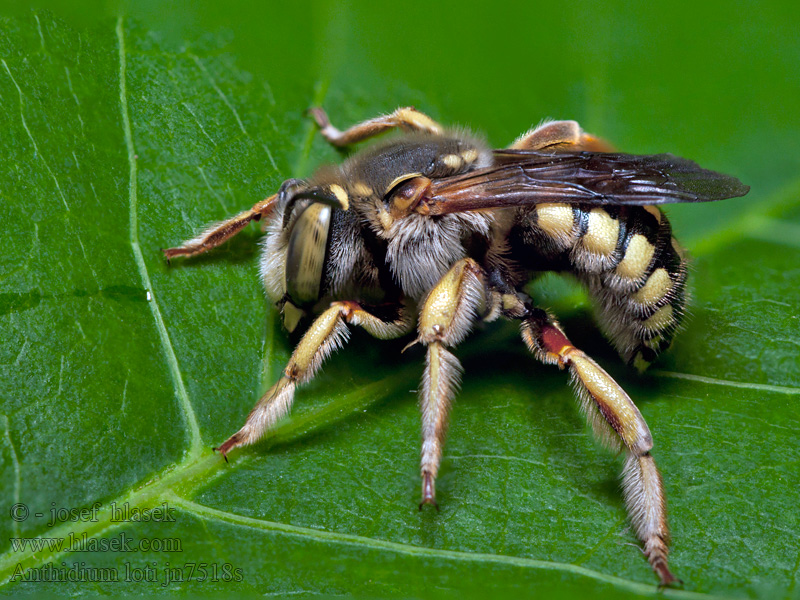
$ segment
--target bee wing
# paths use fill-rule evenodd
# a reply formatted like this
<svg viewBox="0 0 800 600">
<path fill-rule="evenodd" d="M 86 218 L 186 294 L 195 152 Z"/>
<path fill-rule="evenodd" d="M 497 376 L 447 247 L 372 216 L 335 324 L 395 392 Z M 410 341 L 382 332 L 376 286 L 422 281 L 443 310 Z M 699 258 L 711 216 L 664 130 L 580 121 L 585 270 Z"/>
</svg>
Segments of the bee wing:
<svg viewBox="0 0 800 600">
<path fill-rule="evenodd" d="M 519 150 L 499 150 L 495 152 L 496 165 L 457 176 L 435 180 L 417 210 L 427 214 L 435 215 L 482 209 L 520 206 L 545 203 L 579 203 L 593 206 L 614 205 L 648 205 L 683 202 L 704 202 L 744 196 L 750 189 L 734 177 L 701 168 L 692 161 L 668 154 L 650 155 L 581 152 L 556 154 Z"/>
</svg>

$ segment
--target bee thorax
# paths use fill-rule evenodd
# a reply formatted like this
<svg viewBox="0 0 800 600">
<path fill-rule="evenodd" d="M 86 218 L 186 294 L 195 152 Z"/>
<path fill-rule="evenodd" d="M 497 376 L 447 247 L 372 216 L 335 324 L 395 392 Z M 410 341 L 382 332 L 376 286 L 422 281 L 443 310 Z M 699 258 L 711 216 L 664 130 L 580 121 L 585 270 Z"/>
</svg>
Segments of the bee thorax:
<svg viewBox="0 0 800 600">
<path fill-rule="evenodd" d="M 387 233 L 388 241 L 386 261 L 396 281 L 406 296 L 415 300 L 421 299 L 445 274 L 459 260 L 466 257 L 468 253 L 465 244 L 473 235 L 488 236 L 492 218 L 484 214 L 449 215 L 436 219 L 412 213 L 404 219 L 396 221 Z"/>
</svg>

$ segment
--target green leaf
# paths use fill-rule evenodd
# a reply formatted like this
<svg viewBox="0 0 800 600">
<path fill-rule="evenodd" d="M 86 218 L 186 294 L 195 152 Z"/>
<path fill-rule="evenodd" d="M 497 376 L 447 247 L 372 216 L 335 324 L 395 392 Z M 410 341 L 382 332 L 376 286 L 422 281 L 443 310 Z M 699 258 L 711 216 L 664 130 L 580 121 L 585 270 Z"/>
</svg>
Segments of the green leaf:
<svg viewBox="0 0 800 600">
<path fill-rule="evenodd" d="M 11 15 L 0 26 L 0 220 L 5 250 L 0 256 L 0 510 L 0 589 L 7 595 L 149 594 L 334 595 L 428 598 L 542 593 L 546 597 L 798 597 L 800 492 L 797 402 L 800 395 L 800 179 L 800 124 L 790 107 L 800 94 L 796 8 L 691 5 L 665 11 L 647 7 L 563 4 L 463 12 L 425 5 L 368 6 L 321 2 L 287 7 L 218 3 L 180 10 L 145 3 L 123 19 L 105 15 L 101 4 Z M 501 147 L 542 117 L 573 118 L 630 152 L 672 152 L 739 177 L 753 188 L 745 199 L 668 209 L 675 231 L 694 254 L 692 317 L 671 351 L 643 378 L 625 369 L 594 326 L 583 293 L 553 276 L 532 288 L 538 302 L 555 309 L 573 340 L 597 358 L 631 394 L 650 425 L 668 496 L 673 537 L 671 563 L 686 589 L 660 591 L 628 525 L 618 486 L 619 460 L 591 441 L 562 373 L 527 356 L 512 323 L 485 327 L 457 349 L 467 372 L 454 410 L 437 492 L 441 511 L 418 511 L 419 421 L 415 392 L 424 355 L 419 347 L 400 353 L 407 340 L 380 343 L 358 332 L 317 379 L 299 392 L 295 412 L 262 444 L 232 453 L 229 465 L 210 450 L 233 432 L 288 359 L 292 346 L 261 291 L 257 273 L 259 230 L 254 226 L 210 255 L 166 266 L 158 249 L 179 243 L 205 224 L 227 217 L 273 193 L 283 180 L 342 158 L 316 135 L 303 110 L 320 103 L 341 126 L 411 103 L 443 122 L 470 125 Z M 124 523 L 111 509 L 162 507 L 165 519 Z M 26 583 L 19 573 L 53 579 L 47 567 L 84 569 L 81 581 Z M 78 553 L 47 546 L 71 538 L 112 545 Z M 120 542 L 149 540 L 161 549 L 124 552 Z M 24 538 L 38 538 L 43 548 L 19 547 Z M 62 523 L 50 524 L 51 510 L 61 510 Z"/>
</svg>

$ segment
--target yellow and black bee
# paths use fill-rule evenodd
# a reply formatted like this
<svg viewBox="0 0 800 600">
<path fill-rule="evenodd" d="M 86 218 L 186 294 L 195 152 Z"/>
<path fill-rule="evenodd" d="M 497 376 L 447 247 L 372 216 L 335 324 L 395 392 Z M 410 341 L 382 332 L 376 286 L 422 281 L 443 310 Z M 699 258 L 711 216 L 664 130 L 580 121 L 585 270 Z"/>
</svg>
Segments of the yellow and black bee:
<svg viewBox="0 0 800 600">
<path fill-rule="evenodd" d="M 280 306 L 287 329 L 292 332 L 304 317 L 314 317 L 278 382 L 259 400 L 242 427 L 217 449 L 224 456 L 236 447 L 255 442 L 291 408 L 296 385 L 312 378 L 326 357 L 348 339 L 348 325 L 360 326 L 379 339 L 395 338 L 415 332 L 428 351 L 420 394 L 422 417 L 422 504 L 435 504 L 435 487 L 449 411 L 461 373 L 460 363 L 450 350 L 467 336 L 474 323 L 504 317 L 520 321 L 523 341 L 539 361 L 569 368 L 583 407 L 595 431 L 612 448 L 626 451 L 623 485 L 629 515 L 648 559 L 663 585 L 676 581 L 667 564 L 669 538 L 662 481 L 650 452 L 653 442 L 648 426 L 627 394 L 597 363 L 571 344 L 556 320 L 523 292 L 526 283 L 546 271 L 569 272 L 585 285 L 596 306 L 598 323 L 626 361 L 642 370 L 670 344 L 683 315 L 688 262 L 658 204 L 709 201 L 745 195 L 749 189 L 735 178 L 700 168 L 693 162 L 667 154 L 640 156 L 617 153 L 605 142 L 586 133 L 573 121 L 547 122 L 525 133 L 507 149 L 493 150 L 471 133 L 446 129 L 414 108 L 402 108 L 339 132 L 320 108 L 311 111 L 325 138 L 335 146 L 347 146 L 399 127 L 406 134 L 359 152 L 339 166 L 322 168 L 311 179 L 285 181 L 278 193 L 176 248 L 163 250 L 167 258 L 196 255 L 218 246 L 252 221 L 264 218 L 269 235 L 264 240 L 260 271 L 269 298 Z"/>
</svg>

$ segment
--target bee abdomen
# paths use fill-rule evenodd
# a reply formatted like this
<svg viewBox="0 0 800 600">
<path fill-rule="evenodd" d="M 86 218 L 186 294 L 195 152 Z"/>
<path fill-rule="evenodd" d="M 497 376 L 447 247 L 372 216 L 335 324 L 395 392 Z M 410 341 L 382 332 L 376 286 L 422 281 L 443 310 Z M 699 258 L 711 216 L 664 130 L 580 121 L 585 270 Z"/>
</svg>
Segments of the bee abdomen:
<svg viewBox="0 0 800 600">
<path fill-rule="evenodd" d="M 686 264 L 685 253 L 672 236 L 671 227 L 665 215 L 655 206 L 595 207 L 561 204 L 542 204 L 526 213 L 522 233 L 525 247 L 538 249 L 535 268 L 565 270 L 574 273 L 586 286 L 596 306 L 597 319 L 601 328 L 627 362 L 643 369 L 669 346 L 681 322 L 685 302 Z"/>
<path fill-rule="evenodd" d="M 645 369 L 659 353 L 668 348 L 683 318 L 686 296 L 687 261 L 685 253 L 672 235 L 671 226 L 665 215 L 656 206 L 620 208 L 603 221 L 607 228 L 609 218 L 616 222 L 619 235 L 614 250 L 598 259 L 589 254 L 595 239 L 605 234 L 593 230 L 592 213 L 601 209 L 592 209 L 589 214 L 589 222 L 586 232 L 570 253 L 578 276 L 587 286 L 594 302 L 600 326 L 626 361 L 641 370 Z"/>
</svg>

